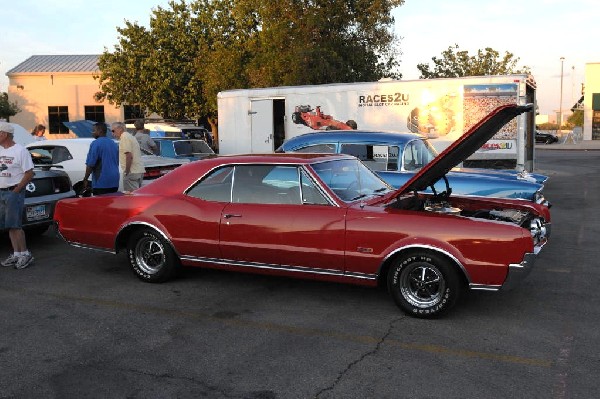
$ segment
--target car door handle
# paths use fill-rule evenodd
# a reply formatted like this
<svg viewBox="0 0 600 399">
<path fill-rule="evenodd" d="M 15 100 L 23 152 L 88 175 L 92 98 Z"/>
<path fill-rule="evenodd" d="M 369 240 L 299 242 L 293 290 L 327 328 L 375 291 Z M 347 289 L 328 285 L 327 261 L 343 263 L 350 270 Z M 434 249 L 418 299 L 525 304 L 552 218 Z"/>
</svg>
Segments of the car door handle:
<svg viewBox="0 0 600 399">
<path fill-rule="evenodd" d="M 225 214 L 222 216 L 226 219 L 232 218 L 235 217 L 242 217 L 242 215 L 240 214 Z"/>
</svg>

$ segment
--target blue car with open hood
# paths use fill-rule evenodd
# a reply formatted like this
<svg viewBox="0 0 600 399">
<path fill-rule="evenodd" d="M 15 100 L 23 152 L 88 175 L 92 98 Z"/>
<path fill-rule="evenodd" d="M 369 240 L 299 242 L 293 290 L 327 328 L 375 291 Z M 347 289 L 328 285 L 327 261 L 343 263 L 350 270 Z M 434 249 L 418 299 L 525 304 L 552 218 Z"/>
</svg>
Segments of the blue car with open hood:
<svg viewBox="0 0 600 399">
<path fill-rule="evenodd" d="M 385 132 L 360 130 L 330 131 L 309 133 L 297 136 L 286 141 L 276 152 L 331 153 L 342 153 L 352 155 L 361 160 L 390 185 L 397 188 L 403 185 L 422 168 L 438 155 L 436 151 L 425 136 L 413 133 Z M 449 183 L 453 194 L 518 199 L 549 205 L 542 192 L 547 176 L 523 171 L 470 168 L 454 168 L 446 174 L 447 183 L 442 179 L 426 190 L 443 192 Z"/>
</svg>

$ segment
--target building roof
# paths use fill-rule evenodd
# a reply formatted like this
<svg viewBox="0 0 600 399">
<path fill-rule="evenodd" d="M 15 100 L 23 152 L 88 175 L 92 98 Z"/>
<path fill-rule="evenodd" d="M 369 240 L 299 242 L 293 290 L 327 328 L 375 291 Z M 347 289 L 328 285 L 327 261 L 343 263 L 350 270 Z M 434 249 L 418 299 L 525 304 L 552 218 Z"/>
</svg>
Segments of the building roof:
<svg viewBox="0 0 600 399">
<path fill-rule="evenodd" d="M 88 72 L 90 73 L 99 71 L 98 64 L 99 55 L 33 55 L 7 72 L 6 75 L 9 76 L 13 74 L 29 73 L 72 72 Z"/>
</svg>

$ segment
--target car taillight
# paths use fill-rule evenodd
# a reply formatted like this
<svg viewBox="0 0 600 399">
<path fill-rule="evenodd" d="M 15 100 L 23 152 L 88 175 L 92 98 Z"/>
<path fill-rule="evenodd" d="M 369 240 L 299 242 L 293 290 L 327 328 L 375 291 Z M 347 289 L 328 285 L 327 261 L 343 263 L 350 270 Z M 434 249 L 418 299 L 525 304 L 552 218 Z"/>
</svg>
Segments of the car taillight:
<svg viewBox="0 0 600 399">
<path fill-rule="evenodd" d="M 70 179 L 66 176 L 61 176 L 59 177 L 55 177 L 53 178 L 54 186 L 54 193 L 60 193 L 67 192 L 71 190 L 71 184 Z"/>
<path fill-rule="evenodd" d="M 144 179 L 154 179 L 162 176 L 175 169 L 175 167 L 163 167 L 165 168 L 146 169 L 146 171 L 144 175 Z"/>
</svg>

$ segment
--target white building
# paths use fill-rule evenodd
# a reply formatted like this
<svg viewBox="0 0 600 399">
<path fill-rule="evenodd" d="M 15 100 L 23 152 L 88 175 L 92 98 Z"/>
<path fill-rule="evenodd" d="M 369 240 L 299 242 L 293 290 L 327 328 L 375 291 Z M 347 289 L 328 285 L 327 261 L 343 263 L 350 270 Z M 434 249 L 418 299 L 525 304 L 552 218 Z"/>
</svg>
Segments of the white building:
<svg viewBox="0 0 600 399">
<path fill-rule="evenodd" d="M 62 122 L 80 120 L 84 119 L 109 123 L 137 117 L 139 111 L 136 107 L 126 106 L 119 108 L 104 101 L 97 101 L 95 94 L 100 91 L 99 82 L 93 77 L 99 74 L 98 61 L 100 55 L 34 55 L 13 68 L 6 73 L 9 79 L 8 94 L 9 101 L 18 103 L 21 112 L 11 118 L 11 122 L 16 123 L 30 130 L 37 124 L 44 124 L 47 128 L 46 135 L 47 139 L 74 137 Z"/>
</svg>

